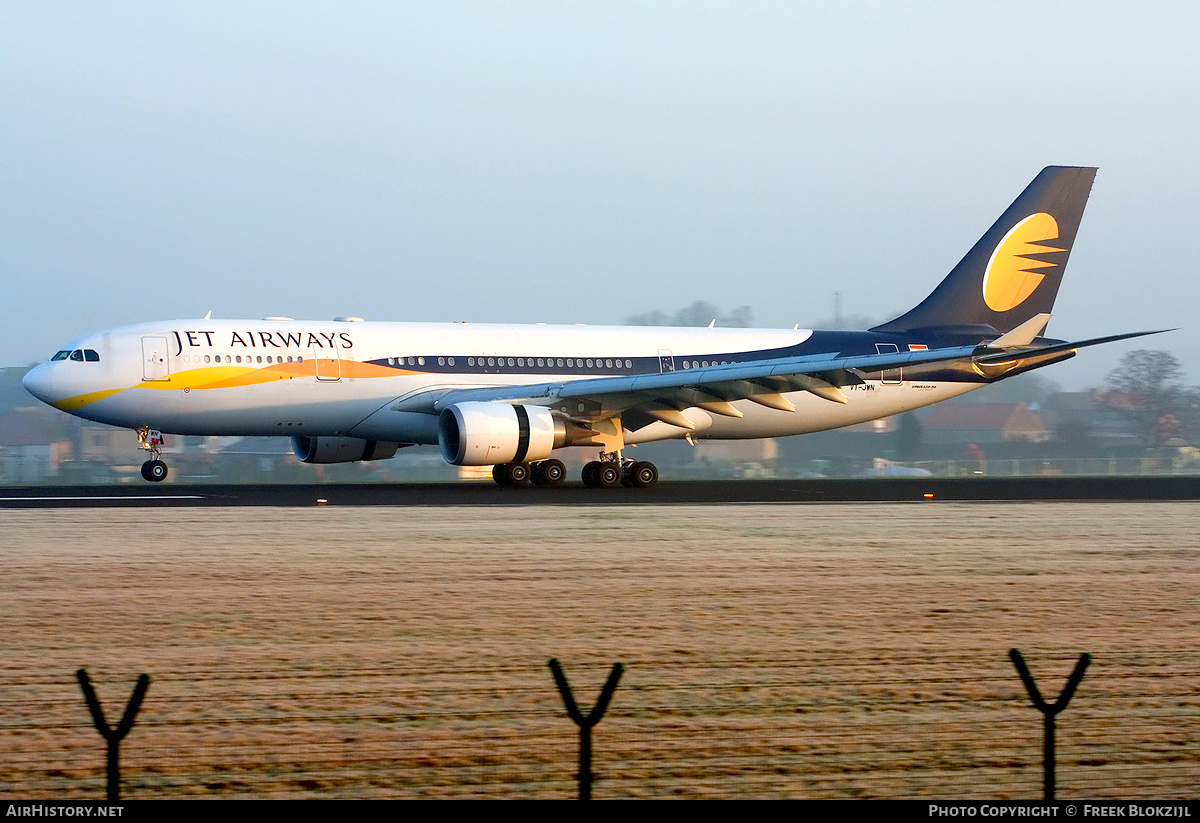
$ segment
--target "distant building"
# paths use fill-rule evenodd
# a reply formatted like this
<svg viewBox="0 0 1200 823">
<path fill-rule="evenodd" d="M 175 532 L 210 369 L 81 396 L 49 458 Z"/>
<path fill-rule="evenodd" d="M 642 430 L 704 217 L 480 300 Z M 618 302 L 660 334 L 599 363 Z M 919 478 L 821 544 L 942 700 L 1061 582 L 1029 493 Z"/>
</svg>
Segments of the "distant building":
<svg viewBox="0 0 1200 823">
<path fill-rule="evenodd" d="M 1059 440 L 1086 440 L 1086 445 L 1091 448 L 1121 446 L 1138 447 L 1141 443 L 1139 435 L 1133 430 L 1128 412 L 1128 398 L 1119 393 L 1092 390 L 1075 392 L 1061 392 L 1050 395 L 1041 405 L 1038 411 L 1044 422 Z"/>
<path fill-rule="evenodd" d="M 10 484 L 27 484 L 40 483 L 56 476 L 60 465 L 71 456 L 71 441 L 63 428 L 34 408 L 21 407 L 13 409 L 0 418 L 0 452 L 3 456 L 3 481 Z"/>
<path fill-rule="evenodd" d="M 974 444 L 984 445 L 1019 442 L 1040 443 L 1049 439 L 1049 432 L 1038 413 L 1021 403 L 944 403 L 932 407 L 923 420 L 924 429 L 929 438 L 950 444 Z"/>
</svg>

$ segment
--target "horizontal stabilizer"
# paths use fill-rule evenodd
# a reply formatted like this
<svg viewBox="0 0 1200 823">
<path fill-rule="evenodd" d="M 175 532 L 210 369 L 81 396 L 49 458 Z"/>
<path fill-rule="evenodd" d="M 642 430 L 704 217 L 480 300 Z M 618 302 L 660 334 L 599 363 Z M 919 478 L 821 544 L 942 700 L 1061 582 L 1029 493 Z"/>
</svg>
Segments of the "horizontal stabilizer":
<svg viewBox="0 0 1200 823">
<path fill-rule="evenodd" d="M 978 364 L 984 365 L 1008 362 L 1014 359 L 1021 359 L 1067 351 L 1128 339 L 1173 331 L 1175 329 L 1165 329 L 1122 334 L 1052 345 L 1016 352 L 1010 352 L 998 353 L 975 357 L 974 361 Z"/>
</svg>

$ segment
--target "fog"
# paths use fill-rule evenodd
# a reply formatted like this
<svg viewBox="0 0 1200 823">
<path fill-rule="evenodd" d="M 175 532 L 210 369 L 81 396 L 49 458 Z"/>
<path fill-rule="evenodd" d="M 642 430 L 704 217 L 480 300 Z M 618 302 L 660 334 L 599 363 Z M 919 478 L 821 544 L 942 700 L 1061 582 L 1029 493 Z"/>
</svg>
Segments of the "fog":
<svg viewBox="0 0 1200 823">
<path fill-rule="evenodd" d="M 4 365 L 32 364 L 80 334 L 147 320 L 212 316 L 528 322 L 615 323 L 650 310 L 671 313 L 702 298 L 728 311 L 750 305 L 756 326 L 805 326 L 833 315 L 835 291 L 845 314 L 888 319 L 922 299 L 1041 168 L 1050 163 L 1101 167 L 1048 331 L 1065 339 L 1177 326 L 1172 335 L 1093 349 L 1044 373 L 1069 389 L 1094 384 L 1131 348 L 1167 347 L 1183 360 L 1188 382 L 1199 382 L 1191 233 L 1200 216 L 1200 109 L 1195 52 L 1200 9 L 1182 4 L 909 3 L 881 9 L 874 3 L 436 3 L 10 3 L 0 9 L 0 258 Z"/>
</svg>

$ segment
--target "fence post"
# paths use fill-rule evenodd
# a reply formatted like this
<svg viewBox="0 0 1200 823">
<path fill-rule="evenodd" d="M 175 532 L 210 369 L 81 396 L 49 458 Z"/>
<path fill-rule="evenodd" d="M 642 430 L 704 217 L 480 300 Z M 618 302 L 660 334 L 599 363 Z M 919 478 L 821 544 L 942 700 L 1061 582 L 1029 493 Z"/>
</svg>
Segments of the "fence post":
<svg viewBox="0 0 1200 823">
<path fill-rule="evenodd" d="M 79 668 L 76 674 L 97 731 L 107 740 L 107 799 L 111 801 L 119 801 L 119 743 L 131 729 L 150 682 L 150 677 L 146 674 L 140 675 L 133 693 L 122 718 L 115 729 L 108 726 L 104 714 L 85 668 Z"/>
<path fill-rule="evenodd" d="M 1068 704 L 1092 659 L 1091 654 L 1082 653 L 1057 702 L 1049 704 L 1043 699 L 1019 650 L 1013 647 L 1009 654 L 1025 686 L 1034 705 L 1044 716 L 1044 801 L 1051 801 L 1055 800 L 1055 718 Z"/>
<path fill-rule="evenodd" d="M 614 664 L 597 702 L 591 712 L 585 717 L 580 711 L 574 699 L 569 685 L 557 658 L 550 658 L 549 665 L 569 716 L 579 726 L 580 732 L 579 765 L 578 775 L 580 800 L 590 800 L 593 777 L 591 770 L 591 729 L 602 719 L 624 669 L 623 663 Z"/>
</svg>

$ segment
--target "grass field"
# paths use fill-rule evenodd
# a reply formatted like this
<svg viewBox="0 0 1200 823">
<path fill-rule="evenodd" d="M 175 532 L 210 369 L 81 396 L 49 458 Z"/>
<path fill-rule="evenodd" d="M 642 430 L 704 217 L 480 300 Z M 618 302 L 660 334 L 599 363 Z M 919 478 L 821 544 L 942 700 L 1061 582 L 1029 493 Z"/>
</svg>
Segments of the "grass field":
<svg viewBox="0 0 1200 823">
<path fill-rule="evenodd" d="M 1041 791 L 1041 724 L 1006 653 L 1021 648 L 1044 694 L 1055 698 L 1081 651 L 1096 658 L 1059 723 L 1058 797 L 1193 798 L 1200 774 L 1200 504 L 926 503 L 638 507 L 318 508 L 0 510 L 0 562 L 4 571 L 0 642 L 0 794 L 9 798 L 103 797 L 104 752 L 73 675 L 86 666 L 112 723 L 119 718 L 139 672 L 154 677 L 141 714 L 122 748 L 123 797 L 571 797 L 578 732 L 563 710 L 545 661 L 559 657 L 586 711 L 617 660 L 628 667 L 594 742 L 597 797 L 835 797 L 1038 799 Z"/>
</svg>

